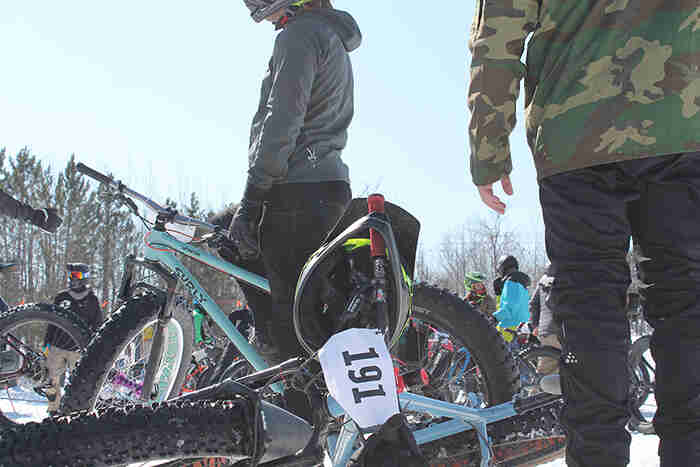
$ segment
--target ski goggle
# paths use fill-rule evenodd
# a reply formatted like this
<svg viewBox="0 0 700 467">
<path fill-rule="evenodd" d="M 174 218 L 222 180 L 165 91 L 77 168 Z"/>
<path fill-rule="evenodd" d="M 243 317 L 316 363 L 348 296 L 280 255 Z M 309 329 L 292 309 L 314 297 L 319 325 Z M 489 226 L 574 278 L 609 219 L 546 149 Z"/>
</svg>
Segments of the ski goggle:
<svg viewBox="0 0 700 467">
<path fill-rule="evenodd" d="M 85 279 L 88 277 L 88 273 L 85 273 L 81 271 L 70 271 L 69 274 L 69 278 L 72 280 L 80 280 Z"/>
<path fill-rule="evenodd" d="M 312 0 L 244 0 L 244 3 L 251 13 L 251 16 L 255 22 L 260 22 L 270 15 L 291 6 L 300 7 Z"/>
</svg>

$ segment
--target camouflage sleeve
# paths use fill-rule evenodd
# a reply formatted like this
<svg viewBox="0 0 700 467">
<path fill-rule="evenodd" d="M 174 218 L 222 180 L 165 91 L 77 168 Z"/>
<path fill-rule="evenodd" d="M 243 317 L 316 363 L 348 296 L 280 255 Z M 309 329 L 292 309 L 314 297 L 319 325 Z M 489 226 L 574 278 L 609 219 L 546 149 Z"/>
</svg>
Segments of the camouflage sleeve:
<svg viewBox="0 0 700 467">
<path fill-rule="evenodd" d="M 493 183 L 512 170 L 509 141 L 509 136 L 516 123 L 515 105 L 519 94 L 520 82 L 525 73 L 525 66 L 520 60 L 528 34 L 536 29 L 538 18 L 538 0 L 478 0 L 470 37 L 469 46 L 472 56 L 468 97 L 468 104 L 471 114 L 469 133 L 471 151 L 470 164 L 473 181 L 477 185 Z"/>
</svg>

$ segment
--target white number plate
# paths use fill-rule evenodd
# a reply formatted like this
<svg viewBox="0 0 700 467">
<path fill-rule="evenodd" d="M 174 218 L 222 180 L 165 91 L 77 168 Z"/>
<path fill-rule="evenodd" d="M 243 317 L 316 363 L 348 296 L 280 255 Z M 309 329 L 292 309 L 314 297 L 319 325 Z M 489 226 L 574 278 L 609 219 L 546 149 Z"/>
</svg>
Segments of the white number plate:
<svg viewBox="0 0 700 467">
<path fill-rule="evenodd" d="M 367 428 L 383 424 L 387 419 L 398 412 L 399 406 L 392 360 L 382 335 L 377 330 L 367 329 L 349 329 L 331 337 L 319 352 L 319 357 L 327 386 L 331 394 L 361 428 Z"/>
</svg>

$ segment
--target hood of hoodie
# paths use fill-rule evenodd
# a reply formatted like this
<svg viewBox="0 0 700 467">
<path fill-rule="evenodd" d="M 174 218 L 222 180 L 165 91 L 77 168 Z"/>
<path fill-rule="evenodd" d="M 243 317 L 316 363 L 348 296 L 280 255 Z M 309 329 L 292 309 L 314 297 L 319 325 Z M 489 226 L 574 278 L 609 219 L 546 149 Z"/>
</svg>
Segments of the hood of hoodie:
<svg viewBox="0 0 700 467">
<path fill-rule="evenodd" d="M 347 51 L 351 52 L 358 48 L 361 44 L 362 39 L 362 35 L 358 25 L 354 19 L 349 13 L 335 9 L 321 8 L 316 8 L 303 14 L 311 14 L 321 16 L 334 29 L 341 39 Z"/>
</svg>

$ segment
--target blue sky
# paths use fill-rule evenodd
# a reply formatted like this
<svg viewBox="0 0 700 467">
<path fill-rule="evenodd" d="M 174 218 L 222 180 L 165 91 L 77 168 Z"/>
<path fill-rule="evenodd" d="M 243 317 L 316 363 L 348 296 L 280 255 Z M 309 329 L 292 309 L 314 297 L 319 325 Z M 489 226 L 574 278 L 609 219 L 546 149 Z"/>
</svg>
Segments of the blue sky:
<svg viewBox="0 0 700 467">
<path fill-rule="evenodd" d="M 272 25 L 253 23 L 242 0 L 191 2 L 164 0 L 105 2 L 74 0 L 55 2 L 27 0 L 0 3 L 0 141 L 11 153 L 27 145 L 38 157 L 55 167 L 62 167 L 73 152 L 79 161 L 108 172 L 159 200 L 187 198 L 189 192 L 195 191 L 209 208 L 240 199 L 246 178 L 248 132 L 275 35 Z M 392 0 L 334 0 L 335 7 L 351 12 L 362 28 L 364 43 L 352 56 L 356 81 L 356 112 L 343 158 L 349 166 L 354 194 L 377 190 L 415 215 L 422 223 L 421 245 L 429 251 L 436 248 L 444 232 L 490 214 L 480 201 L 468 171 L 466 91 L 470 58 L 466 41 L 474 10 L 474 0 L 455 2 L 434 9 L 430 3 Z M 520 103 L 519 123 L 512 139 L 515 195 L 507 200 L 506 223 L 530 238 L 542 231 L 534 166 L 524 138 Z"/>
</svg>

